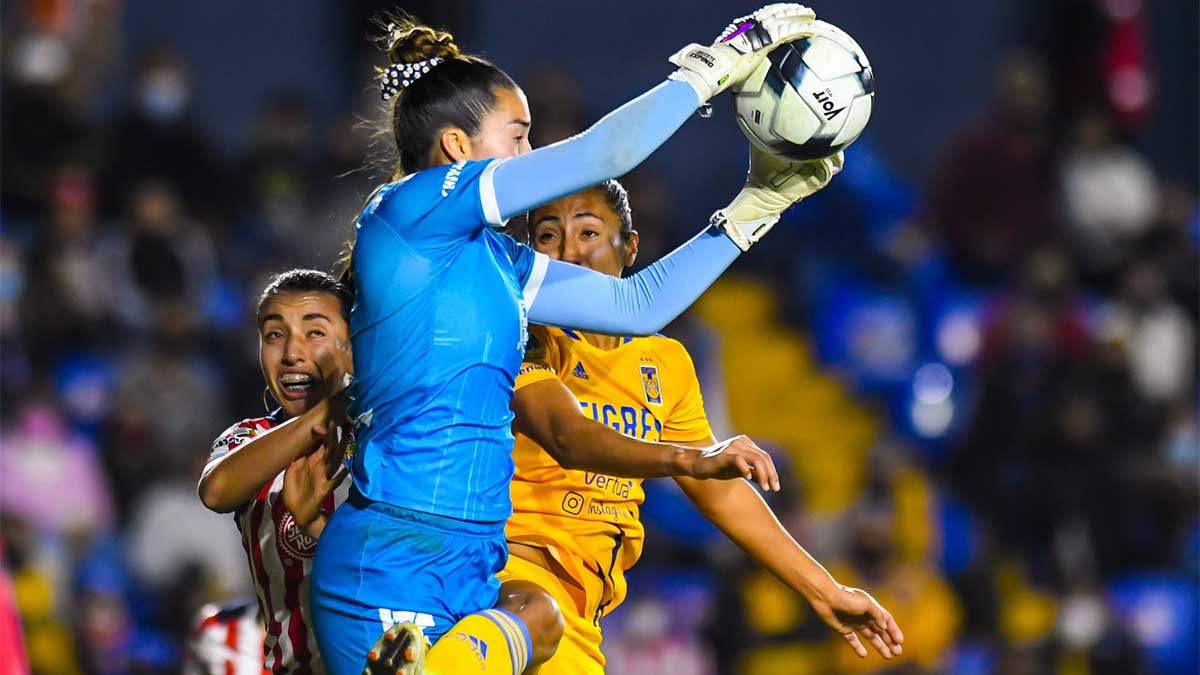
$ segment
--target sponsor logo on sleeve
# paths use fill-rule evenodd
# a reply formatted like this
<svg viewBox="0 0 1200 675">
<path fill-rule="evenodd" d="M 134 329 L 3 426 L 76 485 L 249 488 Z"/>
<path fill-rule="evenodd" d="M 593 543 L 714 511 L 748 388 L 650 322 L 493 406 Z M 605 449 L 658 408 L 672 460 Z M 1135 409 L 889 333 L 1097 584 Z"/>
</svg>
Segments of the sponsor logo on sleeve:
<svg viewBox="0 0 1200 675">
<path fill-rule="evenodd" d="M 217 439 L 213 444 L 213 450 L 219 450 L 227 448 L 231 449 L 253 438 L 258 435 L 258 429 L 250 426 L 240 426 Z"/>
</svg>

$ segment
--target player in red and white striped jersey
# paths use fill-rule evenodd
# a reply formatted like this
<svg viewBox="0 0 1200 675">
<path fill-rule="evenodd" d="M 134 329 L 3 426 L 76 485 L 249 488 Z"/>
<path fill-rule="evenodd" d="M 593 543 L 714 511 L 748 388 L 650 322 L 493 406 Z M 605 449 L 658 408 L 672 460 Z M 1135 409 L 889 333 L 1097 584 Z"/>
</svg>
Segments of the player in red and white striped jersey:
<svg viewBox="0 0 1200 675">
<path fill-rule="evenodd" d="M 249 562 L 266 635 L 262 646 L 266 672 L 292 675 L 325 673 L 308 613 L 309 574 L 317 539 L 328 515 L 345 499 L 349 488 L 340 456 L 335 458 L 322 442 L 329 420 L 342 418 L 340 394 L 352 365 L 348 333 L 349 293 L 331 275 L 313 270 L 294 270 L 275 276 L 264 291 L 258 308 L 261 365 L 268 388 L 280 407 L 265 417 L 241 420 L 215 439 L 199 485 L 200 498 L 212 511 L 233 512 Z"/>
<path fill-rule="evenodd" d="M 256 602 L 225 606 L 207 605 L 199 611 L 192 634 L 188 642 L 183 675 L 261 675 L 265 672 L 262 646 L 264 639 L 264 631 Z"/>
</svg>

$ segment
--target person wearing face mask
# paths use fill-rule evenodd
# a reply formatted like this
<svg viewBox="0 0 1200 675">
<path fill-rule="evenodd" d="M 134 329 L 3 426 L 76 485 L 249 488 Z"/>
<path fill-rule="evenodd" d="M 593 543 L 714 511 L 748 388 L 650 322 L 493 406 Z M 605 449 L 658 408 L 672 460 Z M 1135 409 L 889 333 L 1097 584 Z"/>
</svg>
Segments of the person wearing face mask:
<svg viewBox="0 0 1200 675">
<path fill-rule="evenodd" d="M 189 118 L 189 106 L 192 100 L 192 84 L 185 60 L 177 53 L 165 47 L 148 52 L 139 62 L 130 101 L 121 115 L 107 144 L 107 154 L 112 163 L 107 172 L 111 181 L 104 192 L 113 200 L 109 207 L 124 204 L 135 185 L 148 178 L 163 180 L 182 193 L 188 208 L 201 214 L 228 200 L 215 199 L 226 190 L 225 174 L 212 149 L 208 138 Z"/>
</svg>

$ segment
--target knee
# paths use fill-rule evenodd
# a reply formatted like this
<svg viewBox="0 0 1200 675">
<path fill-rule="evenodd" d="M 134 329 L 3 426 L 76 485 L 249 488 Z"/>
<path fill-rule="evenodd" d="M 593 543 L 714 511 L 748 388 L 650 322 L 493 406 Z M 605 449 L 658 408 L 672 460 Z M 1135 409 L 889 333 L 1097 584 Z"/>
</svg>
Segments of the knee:
<svg viewBox="0 0 1200 675">
<path fill-rule="evenodd" d="M 528 629 L 531 637 L 533 656 L 530 665 L 535 666 L 549 660 L 555 652 L 564 631 L 564 621 L 560 608 L 554 598 L 539 585 L 528 581 L 514 580 L 502 584 L 497 607 L 505 609 L 519 616 Z"/>
</svg>

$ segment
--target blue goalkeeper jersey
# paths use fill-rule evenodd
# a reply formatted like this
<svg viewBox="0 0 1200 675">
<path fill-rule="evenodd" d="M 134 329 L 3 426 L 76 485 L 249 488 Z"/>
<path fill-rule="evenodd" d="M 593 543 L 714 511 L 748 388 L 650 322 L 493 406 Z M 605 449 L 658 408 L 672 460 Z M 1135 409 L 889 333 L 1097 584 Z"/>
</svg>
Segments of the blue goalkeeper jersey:
<svg viewBox="0 0 1200 675">
<path fill-rule="evenodd" d="M 471 521 L 504 521 L 512 513 L 508 487 L 513 471 L 510 405 L 515 375 L 523 358 L 526 333 L 526 309 L 545 274 L 548 258 L 492 229 L 502 224 L 491 180 L 497 161 L 465 162 L 427 169 L 381 189 L 360 215 L 353 259 L 356 299 L 350 316 L 355 377 L 350 390 L 358 444 L 351 464 L 354 483 L 367 498 L 417 511 Z"/>
</svg>

